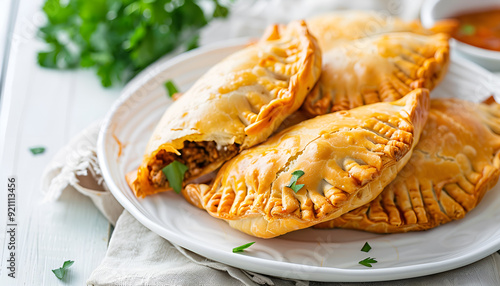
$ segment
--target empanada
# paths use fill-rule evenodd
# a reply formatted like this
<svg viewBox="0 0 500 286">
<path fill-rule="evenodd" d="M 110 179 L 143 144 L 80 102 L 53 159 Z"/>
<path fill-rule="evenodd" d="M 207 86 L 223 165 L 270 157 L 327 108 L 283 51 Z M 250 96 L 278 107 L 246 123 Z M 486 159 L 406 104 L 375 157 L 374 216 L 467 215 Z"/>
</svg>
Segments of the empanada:
<svg viewBox="0 0 500 286">
<path fill-rule="evenodd" d="M 396 17 L 373 11 L 340 11 L 338 12 L 332 12 L 313 17 L 307 20 L 307 24 L 311 32 L 317 39 L 321 49 L 327 51 L 345 42 L 377 35 L 395 32 L 410 32 L 424 35 L 433 33 L 426 29 L 417 21 L 408 22 Z"/>
<path fill-rule="evenodd" d="M 355 109 L 328 114 L 304 121 L 280 132 L 259 145 L 244 151 L 223 165 L 219 171 L 212 186 L 201 184 L 188 184 L 183 191 L 185 198 L 193 204 L 204 209 L 214 217 L 226 220 L 232 227 L 254 236 L 265 238 L 269 238 L 307 227 L 339 216 L 348 211 L 372 200 L 389 184 L 411 156 L 413 147 L 417 142 L 426 120 L 429 106 L 429 92 L 425 89 L 417 89 L 402 99 L 391 103 L 381 103 L 363 106 Z M 297 172 L 304 172 L 297 180 Z"/>
<path fill-rule="evenodd" d="M 312 88 L 319 77 L 321 70 L 321 53 L 316 41 L 307 28 L 304 21 L 291 22 L 288 26 L 272 26 L 260 41 L 230 56 L 213 67 L 176 101 L 170 107 L 165 113 L 158 124 L 147 146 L 143 161 L 137 172 L 133 172 L 126 177 L 136 196 L 141 197 L 170 189 L 170 185 L 161 169 L 175 160 L 189 167 L 184 176 L 184 181 L 198 178 L 215 170 L 224 162 L 235 155 L 240 151 L 263 141 L 276 129 L 285 118 L 300 107 L 306 95 Z"/>
<path fill-rule="evenodd" d="M 497 183 L 500 173 L 500 104 L 478 104 L 456 99 L 433 99 L 426 126 L 409 162 L 392 183 L 388 185 L 380 195 L 371 202 L 340 217 L 315 226 L 322 228 L 345 228 L 356 229 L 379 233 L 393 233 L 426 230 L 451 221 L 462 218 L 480 202 L 484 194 Z"/>
<path fill-rule="evenodd" d="M 400 33 L 387 33 L 341 43 L 323 52 L 323 63 L 322 74 L 313 91 L 307 96 L 302 108 L 312 115 L 319 115 L 341 110 L 347 110 L 358 106 L 380 102 L 394 101 L 406 95 L 410 90 L 423 87 L 431 89 L 437 85 L 446 73 L 449 61 L 449 51 L 448 36 L 444 34 L 428 35 L 423 35 L 407 32 Z"/>
</svg>

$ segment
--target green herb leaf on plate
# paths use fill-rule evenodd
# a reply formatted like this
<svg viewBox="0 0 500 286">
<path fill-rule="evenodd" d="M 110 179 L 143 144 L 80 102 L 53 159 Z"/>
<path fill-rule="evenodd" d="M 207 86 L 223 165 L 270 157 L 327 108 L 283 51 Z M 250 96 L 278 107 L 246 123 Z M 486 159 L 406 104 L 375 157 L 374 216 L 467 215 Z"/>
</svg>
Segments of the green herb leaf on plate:
<svg viewBox="0 0 500 286">
<path fill-rule="evenodd" d="M 52 270 L 52 271 L 58 279 L 63 279 L 65 276 L 69 267 L 70 267 L 73 265 L 74 261 L 69 260 L 64 262 L 62 267 L 55 269 Z"/>
<path fill-rule="evenodd" d="M 31 147 L 33 148 L 29 148 L 29 149 L 33 155 L 43 154 L 45 151 L 46 150 L 45 147 Z"/>
<path fill-rule="evenodd" d="M 241 246 L 234 248 L 232 249 L 233 253 L 242 252 L 247 248 L 254 244 L 256 242 L 252 242 L 245 244 Z"/>
<path fill-rule="evenodd" d="M 374 258 L 369 257 L 361 261 L 359 261 L 359 265 L 360 264 L 367 267 L 372 267 L 372 265 L 370 264 L 376 263 L 378 262 L 374 259 L 376 258 Z"/>
<path fill-rule="evenodd" d="M 304 171 L 300 170 L 297 170 L 292 173 L 292 177 L 289 184 L 285 186 L 290 188 L 296 193 L 305 185 L 303 184 L 296 184 L 298 179 L 305 174 Z"/>
<path fill-rule="evenodd" d="M 469 36 L 474 35 L 476 31 L 476 29 L 473 25 L 467 24 L 465 24 L 460 27 L 460 33 L 464 35 Z"/>
<path fill-rule="evenodd" d="M 176 86 L 173 82 L 173 81 L 170 80 L 165 83 L 165 87 L 167 91 L 168 96 L 171 97 L 174 95 L 174 94 L 179 92 Z"/>
<path fill-rule="evenodd" d="M 162 169 L 162 171 L 165 175 L 166 176 L 170 186 L 174 189 L 175 192 L 179 193 L 181 192 L 184 175 L 188 168 L 187 166 L 177 161 L 174 161 Z"/>
<path fill-rule="evenodd" d="M 369 242 L 365 242 L 364 246 L 362 247 L 361 251 L 365 252 L 369 252 L 372 248 L 371 247 L 368 243 Z"/>
</svg>

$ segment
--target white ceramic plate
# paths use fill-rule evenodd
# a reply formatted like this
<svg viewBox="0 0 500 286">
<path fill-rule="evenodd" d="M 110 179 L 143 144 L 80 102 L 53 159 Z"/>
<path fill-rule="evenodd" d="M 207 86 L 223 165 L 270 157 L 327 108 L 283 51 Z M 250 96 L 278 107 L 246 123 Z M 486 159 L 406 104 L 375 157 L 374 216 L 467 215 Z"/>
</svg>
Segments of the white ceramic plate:
<svg viewBox="0 0 500 286">
<path fill-rule="evenodd" d="M 126 173 L 137 168 L 141 160 L 147 142 L 155 125 L 171 101 L 166 95 L 163 83 L 172 78 L 181 90 L 185 90 L 210 67 L 231 53 L 243 47 L 245 41 L 237 40 L 192 51 L 167 61 L 160 61 L 134 79 L 126 88 L 105 119 L 98 141 L 98 155 L 105 179 L 110 189 L 119 202 L 137 219 L 148 228 L 172 242 L 208 258 L 240 268 L 269 275 L 299 279 L 322 281 L 373 281 L 390 280 L 427 275 L 459 267 L 476 261 L 500 249 L 500 188 L 496 187 L 487 194 L 481 204 L 463 219 L 425 232 L 388 235 L 381 235 L 349 230 L 322 230 L 306 229 L 268 240 L 251 237 L 231 228 L 225 223 L 190 205 L 178 194 L 171 192 L 151 196 L 144 199 L 137 199 L 127 185 L 124 177 Z M 432 96 L 452 96 L 478 101 L 490 95 L 495 88 L 495 76 L 473 64 L 454 58 L 444 82 L 433 92 Z M 256 240 L 254 245 L 241 254 L 232 253 L 232 248 Z M 378 262 L 371 269 L 357 263 L 368 257 L 375 257 Z M 360 251 L 365 242 L 369 242 L 373 249 L 368 254 Z M 115 136 L 124 146 L 120 156 L 120 148 Z"/>
</svg>

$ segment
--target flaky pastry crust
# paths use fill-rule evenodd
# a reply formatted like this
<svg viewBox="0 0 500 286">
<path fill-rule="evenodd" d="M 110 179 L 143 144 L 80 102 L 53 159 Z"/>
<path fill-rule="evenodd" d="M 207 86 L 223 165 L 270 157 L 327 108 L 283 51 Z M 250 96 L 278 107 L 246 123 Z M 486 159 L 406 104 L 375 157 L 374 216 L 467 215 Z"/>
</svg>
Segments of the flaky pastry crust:
<svg viewBox="0 0 500 286">
<path fill-rule="evenodd" d="M 394 101 L 402 97 L 415 88 L 425 88 L 432 89 L 439 83 L 446 73 L 449 62 L 449 51 L 448 36 L 444 34 L 428 35 L 423 35 L 407 32 L 396 33 L 392 32 L 341 43 L 328 50 L 324 50 L 322 74 L 320 79 L 304 102 L 303 109 L 311 115 L 319 115 L 342 110 L 347 110 L 358 106 L 380 102 Z"/>
<path fill-rule="evenodd" d="M 382 193 L 371 202 L 340 217 L 315 226 L 321 228 L 348 228 L 380 233 L 395 233 L 426 230 L 454 220 L 461 219 L 479 203 L 486 192 L 496 184 L 500 174 L 500 104 L 478 104 L 456 99 L 434 99 L 431 103 L 431 108 L 426 126 L 409 162 L 392 183 L 386 187 Z"/>
<path fill-rule="evenodd" d="M 182 191 L 185 198 L 193 204 L 204 209 L 212 216 L 226 220 L 232 227 L 251 235 L 264 238 L 269 238 L 300 229 L 337 217 L 348 211 L 372 200 L 395 178 L 397 173 L 405 164 L 411 155 L 413 147 L 418 140 L 427 116 L 429 104 L 429 94 L 427 89 L 417 89 L 399 101 L 369 105 L 346 111 L 338 112 L 313 118 L 286 129 L 259 145 L 244 151 L 222 166 L 217 175 L 212 186 L 201 184 L 190 184 Z M 305 174 L 297 180 L 297 184 L 305 185 L 295 193 L 289 186 L 293 171 L 302 170 Z"/>
<path fill-rule="evenodd" d="M 137 171 L 127 176 L 129 184 L 137 196 L 141 197 L 170 189 L 169 185 L 160 170 L 170 162 L 179 158 L 189 167 L 188 162 L 197 168 L 196 172 L 188 170 L 185 180 L 194 179 L 216 170 L 224 161 L 233 156 L 239 151 L 264 141 L 280 124 L 288 116 L 300 107 L 306 95 L 312 88 L 319 77 L 321 70 L 321 53 L 315 39 L 309 32 L 304 21 L 297 21 L 285 26 L 271 26 L 261 40 L 230 56 L 216 65 L 201 78 L 166 111 L 157 126 L 147 146 L 143 162 Z M 193 158 L 183 150 L 187 148 L 198 155 L 210 156 L 210 160 L 192 162 Z M 215 151 L 212 155 L 208 149 Z"/>
<path fill-rule="evenodd" d="M 323 51 L 327 51 L 346 42 L 358 39 L 384 34 L 396 32 L 410 32 L 423 35 L 428 35 L 434 33 L 423 27 L 419 21 L 405 21 L 397 17 L 391 16 L 386 14 L 373 11 L 341 11 L 337 12 L 331 12 L 316 16 L 306 20 L 311 33 L 317 38 L 320 47 Z"/>
</svg>

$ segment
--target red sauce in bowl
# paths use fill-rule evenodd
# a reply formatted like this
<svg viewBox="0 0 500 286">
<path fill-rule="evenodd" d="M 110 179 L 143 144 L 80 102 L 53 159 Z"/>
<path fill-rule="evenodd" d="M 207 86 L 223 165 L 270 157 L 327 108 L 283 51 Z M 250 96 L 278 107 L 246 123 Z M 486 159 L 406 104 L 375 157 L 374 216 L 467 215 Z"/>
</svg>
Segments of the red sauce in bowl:
<svg viewBox="0 0 500 286">
<path fill-rule="evenodd" d="M 463 14 L 457 16 L 452 19 L 454 28 L 450 32 L 452 37 L 464 43 L 489 50 L 500 51 L 500 6 L 486 11 L 480 11 Z"/>
</svg>

